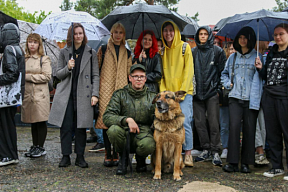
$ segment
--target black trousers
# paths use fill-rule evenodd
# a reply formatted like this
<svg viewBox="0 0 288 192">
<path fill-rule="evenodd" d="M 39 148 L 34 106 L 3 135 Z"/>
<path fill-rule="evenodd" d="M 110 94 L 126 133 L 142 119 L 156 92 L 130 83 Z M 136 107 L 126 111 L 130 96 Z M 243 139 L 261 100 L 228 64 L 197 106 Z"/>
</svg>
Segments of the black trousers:
<svg viewBox="0 0 288 192">
<path fill-rule="evenodd" d="M 40 145 L 38 146 L 43 147 L 46 139 L 47 133 L 47 125 L 45 121 L 41 122 L 31 123 L 31 129 L 33 145 L 35 146 Z"/>
<path fill-rule="evenodd" d="M 78 155 L 84 155 L 86 144 L 86 128 L 77 128 L 77 111 L 74 111 L 74 109 L 73 98 L 70 96 L 62 125 L 60 129 L 61 148 L 63 156 L 64 155 L 70 155 L 72 152 L 72 138 L 74 130 L 74 126 L 75 128 L 75 148 L 74 152 Z"/>
<path fill-rule="evenodd" d="M 221 140 L 220 142 L 219 120 L 219 99 L 218 95 L 216 95 L 206 100 L 202 101 L 200 101 L 194 100 L 193 107 L 195 126 L 198 133 L 201 146 L 204 150 L 211 150 L 212 154 L 221 152 L 220 151 L 220 146 Z M 209 133 L 206 120 L 206 111 L 210 130 L 210 133 Z"/>
<path fill-rule="evenodd" d="M 14 118 L 16 113 L 17 109 L 16 107 L 7 107 L 5 108 L 0 108 L 0 159 L 8 157 L 14 159 L 18 159 L 17 146 L 17 136 L 15 122 Z"/>
<path fill-rule="evenodd" d="M 238 164 L 240 157 L 240 141 L 241 125 L 241 121 L 243 118 L 242 135 L 242 140 L 241 161 L 242 164 L 249 164 L 254 165 L 255 161 L 255 142 L 256 122 L 258 114 L 258 110 L 249 109 L 249 101 L 244 101 L 237 99 L 233 98 L 229 98 L 229 113 L 230 117 L 229 134 L 228 149 L 227 162 L 231 163 Z"/>
<path fill-rule="evenodd" d="M 272 168 L 279 169 L 284 169 L 282 161 L 283 145 L 283 136 L 286 150 L 286 156 L 287 168 L 288 166 L 288 151 L 287 153 L 288 145 L 288 99 L 276 99 L 272 97 L 264 91 L 261 102 L 264 114 L 265 123 L 266 131 L 266 139 L 270 147 L 271 151 L 271 160 Z"/>
</svg>

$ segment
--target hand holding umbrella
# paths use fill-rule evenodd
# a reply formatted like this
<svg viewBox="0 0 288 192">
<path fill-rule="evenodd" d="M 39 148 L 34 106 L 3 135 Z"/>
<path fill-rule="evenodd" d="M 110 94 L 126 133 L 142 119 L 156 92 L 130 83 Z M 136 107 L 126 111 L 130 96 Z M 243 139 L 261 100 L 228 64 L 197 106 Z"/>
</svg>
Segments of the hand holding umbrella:
<svg viewBox="0 0 288 192">
<path fill-rule="evenodd" d="M 262 63 L 258 55 L 255 59 L 255 64 L 254 64 L 257 69 L 261 70 L 262 68 Z"/>
</svg>

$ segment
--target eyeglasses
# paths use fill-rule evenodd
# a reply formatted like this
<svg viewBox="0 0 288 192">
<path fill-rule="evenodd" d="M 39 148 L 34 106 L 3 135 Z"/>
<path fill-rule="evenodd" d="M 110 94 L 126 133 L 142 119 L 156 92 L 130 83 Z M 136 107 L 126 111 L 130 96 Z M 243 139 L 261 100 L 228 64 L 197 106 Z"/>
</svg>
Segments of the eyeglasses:
<svg viewBox="0 0 288 192">
<path fill-rule="evenodd" d="M 129 75 L 135 80 L 143 80 L 147 77 L 145 76 L 135 76 Z"/>
<path fill-rule="evenodd" d="M 273 34 L 272 36 L 273 38 L 277 38 L 278 36 L 282 37 L 284 35 L 288 33 L 280 33 L 278 34 Z"/>
</svg>

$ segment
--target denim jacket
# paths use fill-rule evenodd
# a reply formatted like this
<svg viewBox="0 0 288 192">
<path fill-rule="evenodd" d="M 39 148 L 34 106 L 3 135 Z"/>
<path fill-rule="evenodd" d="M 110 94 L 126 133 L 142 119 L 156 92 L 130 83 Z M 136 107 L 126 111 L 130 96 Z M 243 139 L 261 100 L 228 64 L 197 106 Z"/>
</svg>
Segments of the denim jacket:
<svg viewBox="0 0 288 192">
<path fill-rule="evenodd" d="M 262 80 L 259 74 L 254 65 L 255 59 L 257 56 L 257 52 L 253 49 L 250 53 L 243 55 L 238 52 L 237 53 L 234 69 L 234 84 L 231 91 L 230 85 L 231 81 L 232 68 L 234 57 L 235 52 L 229 57 L 227 61 L 224 69 L 221 75 L 221 83 L 226 89 L 230 90 L 229 97 L 235 98 L 240 100 L 249 101 L 249 109 L 259 110 L 263 84 L 262 85 Z M 260 53 L 259 56 L 263 64 L 263 59 Z"/>
</svg>

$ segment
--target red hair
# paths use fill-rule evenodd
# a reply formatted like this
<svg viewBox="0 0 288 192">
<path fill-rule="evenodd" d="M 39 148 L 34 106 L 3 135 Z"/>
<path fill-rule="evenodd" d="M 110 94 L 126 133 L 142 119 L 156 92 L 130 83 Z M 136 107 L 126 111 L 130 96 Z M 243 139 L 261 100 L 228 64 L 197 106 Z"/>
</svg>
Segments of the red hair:
<svg viewBox="0 0 288 192">
<path fill-rule="evenodd" d="M 139 56 L 143 48 L 142 46 L 142 42 L 143 38 L 146 34 L 150 34 L 152 38 L 152 45 L 149 50 L 149 57 L 152 58 L 153 58 L 158 51 L 158 47 L 157 40 L 153 31 L 149 30 L 146 30 L 142 32 L 139 37 L 136 43 L 136 45 L 134 51 L 135 58 L 139 58 Z"/>
</svg>

